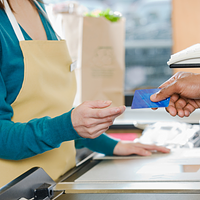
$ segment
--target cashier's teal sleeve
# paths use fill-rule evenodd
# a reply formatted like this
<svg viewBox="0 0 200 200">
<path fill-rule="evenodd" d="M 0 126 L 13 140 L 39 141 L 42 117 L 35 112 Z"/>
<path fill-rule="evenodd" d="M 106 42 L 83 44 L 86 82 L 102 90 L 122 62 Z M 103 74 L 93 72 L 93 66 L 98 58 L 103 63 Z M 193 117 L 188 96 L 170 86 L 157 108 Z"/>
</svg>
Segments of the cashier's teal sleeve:
<svg viewBox="0 0 200 200">
<path fill-rule="evenodd" d="M 76 139 L 75 142 L 75 146 L 77 149 L 81 148 L 86 147 L 93 151 L 101 153 L 108 155 L 113 155 L 113 152 L 116 145 L 119 141 L 120 140 L 114 139 L 110 137 L 105 133 L 104 133 L 98 137 L 94 139 L 84 139 L 86 138 Z"/>
</svg>

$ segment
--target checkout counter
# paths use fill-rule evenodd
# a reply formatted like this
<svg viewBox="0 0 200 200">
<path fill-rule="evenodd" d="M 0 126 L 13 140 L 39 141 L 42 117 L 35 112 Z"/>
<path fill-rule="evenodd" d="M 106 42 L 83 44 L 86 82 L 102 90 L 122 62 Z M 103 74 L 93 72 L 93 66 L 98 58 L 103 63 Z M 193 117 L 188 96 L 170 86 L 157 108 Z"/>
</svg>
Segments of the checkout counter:
<svg viewBox="0 0 200 200">
<path fill-rule="evenodd" d="M 123 128 L 130 127 L 134 128 L 134 126 L 138 127 L 136 126 L 140 125 L 142 129 L 145 126 L 141 126 L 144 125 L 154 123 L 159 121 L 162 122 L 175 122 L 173 121 L 179 122 L 195 124 L 199 124 L 200 118 L 200 110 L 198 109 L 194 112 L 188 117 L 181 118 L 177 116 L 173 117 L 166 112 L 165 108 L 160 108 L 156 110 L 148 109 L 150 108 L 138 109 L 132 109 L 129 107 L 127 107 L 125 112 L 117 118 L 116 118 L 114 122 L 113 127 L 121 127 Z"/>
<path fill-rule="evenodd" d="M 4 187 L 0 189 L 0 199 L 7 200 L 18 199 L 22 200 L 27 199 L 34 199 L 81 200 L 130 200 L 134 199 L 141 200 L 168 200 L 195 200 L 200 199 L 200 148 L 177 148 L 172 150 L 170 154 L 164 154 L 155 152 L 151 157 L 143 157 L 135 155 L 123 157 L 119 156 L 106 156 L 102 154 L 93 153 L 77 164 L 77 166 L 68 172 L 55 183 L 42 168 L 35 168 L 31 169 Z M 134 114 L 132 110 L 127 109 L 125 113 L 121 117 L 117 118 L 113 126 L 131 125 L 137 122 L 137 125 L 143 125 L 148 123 L 152 123 L 161 119 L 166 121 L 175 120 L 196 124 L 199 123 L 198 117 L 200 115 L 199 111 L 195 112 L 188 118 L 181 119 L 177 117 L 170 117 L 166 111 L 158 109 L 157 111 L 145 110 L 134 110 Z M 133 121 L 135 117 L 136 122 Z"/>
</svg>

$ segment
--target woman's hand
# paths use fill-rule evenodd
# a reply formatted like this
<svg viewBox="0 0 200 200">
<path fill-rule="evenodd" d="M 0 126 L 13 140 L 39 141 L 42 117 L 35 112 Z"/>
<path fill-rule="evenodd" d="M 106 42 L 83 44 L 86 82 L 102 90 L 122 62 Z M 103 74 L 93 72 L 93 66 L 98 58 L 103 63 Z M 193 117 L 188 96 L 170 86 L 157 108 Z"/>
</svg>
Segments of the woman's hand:
<svg viewBox="0 0 200 200">
<path fill-rule="evenodd" d="M 72 111 L 71 118 L 73 127 L 81 137 L 93 139 L 97 137 L 106 131 L 113 123 L 115 118 L 120 115 L 125 111 L 125 106 L 116 107 L 108 108 L 111 104 L 113 102 L 109 101 L 86 101 L 74 109 Z"/>
<path fill-rule="evenodd" d="M 157 93 L 152 95 L 150 99 L 154 102 L 157 102 L 165 99 L 171 96 L 169 105 L 166 109 L 172 116 L 176 116 L 177 115 L 180 117 L 184 117 L 184 116 L 188 117 L 194 110 L 200 107 L 200 74 L 185 72 L 178 72 L 167 81 L 164 83 L 158 88 L 162 89 Z"/>
<path fill-rule="evenodd" d="M 161 146 L 151 145 L 144 144 L 131 142 L 129 141 L 119 141 L 115 147 L 113 153 L 114 155 L 118 155 L 123 156 L 135 154 L 143 156 L 150 156 L 152 153 L 152 151 L 158 151 L 164 153 L 169 153 L 170 151 L 170 149 L 166 148 Z"/>
</svg>

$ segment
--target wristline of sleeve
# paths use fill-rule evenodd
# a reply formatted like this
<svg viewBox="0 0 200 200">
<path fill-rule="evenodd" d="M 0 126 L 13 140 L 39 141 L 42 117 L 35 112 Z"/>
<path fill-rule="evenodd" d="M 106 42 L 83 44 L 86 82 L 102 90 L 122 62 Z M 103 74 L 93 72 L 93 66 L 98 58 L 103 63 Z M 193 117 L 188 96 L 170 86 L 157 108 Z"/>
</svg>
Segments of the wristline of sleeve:
<svg viewBox="0 0 200 200">
<path fill-rule="evenodd" d="M 115 147 L 119 141 L 120 140 L 114 139 L 110 137 L 105 133 L 104 133 L 98 137 L 94 139 L 90 139 L 86 138 L 79 139 L 75 141 L 76 148 L 81 148 L 86 147 L 91 150 L 97 152 L 102 153 L 106 155 L 113 155 L 113 152 Z"/>
<path fill-rule="evenodd" d="M 73 127 L 71 120 L 71 113 L 73 109 L 70 110 L 70 111 L 54 118 L 51 118 L 46 121 L 45 132 L 46 132 L 48 136 L 47 140 L 48 140 L 50 144 L 51 142 L 53 146 L 58 145 L 65 141 L 75 140 L 76 139 L 81 138 Z"/>
</svg>

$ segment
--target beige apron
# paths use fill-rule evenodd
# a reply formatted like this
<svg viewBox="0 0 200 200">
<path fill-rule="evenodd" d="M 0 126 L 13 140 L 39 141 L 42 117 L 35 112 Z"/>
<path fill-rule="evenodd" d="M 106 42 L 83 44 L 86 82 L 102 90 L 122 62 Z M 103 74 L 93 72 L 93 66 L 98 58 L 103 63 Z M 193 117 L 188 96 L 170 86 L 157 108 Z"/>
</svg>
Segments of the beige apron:
<svg viewBox="0 0 200 200">
<path fill-rule="evenodd" d="M 12 106 L 15 115 L 12 117 L 12 121 L 17 122 L 26 122 L 34 118 L 38 118 L 46 116 L 54 117 L 69 111 L 72 107 L 76 89 L 75 73 L 70 71 L 70 64 L 72 63 L 65 41 L 37 41 L 33 40 L 29 41 L 25 41 L 19 37 L 23 37 L 18 25 L 18 34 L 16 31 L 16 24 L 15 20 L 12 20 L 13 17 L 8 5 L 6 5 L 6 12 L 13 24 L 15 24 L 13 27 L 20 42 L 20 46 L 24 57 L 24 81 L 21 90 Z M 39 155 L 18 161 L 13 161 L 0 159 L 0 187 L 6 184 L 24 172 L 35 166 L 41 167 L 55 180 L 60 176 L 70 169 L 75 166 L 75 154 L 74 141 L 68 141 L 70 142 L 65 142 L 58 148 L 51 150 Z"/>
</svg>

